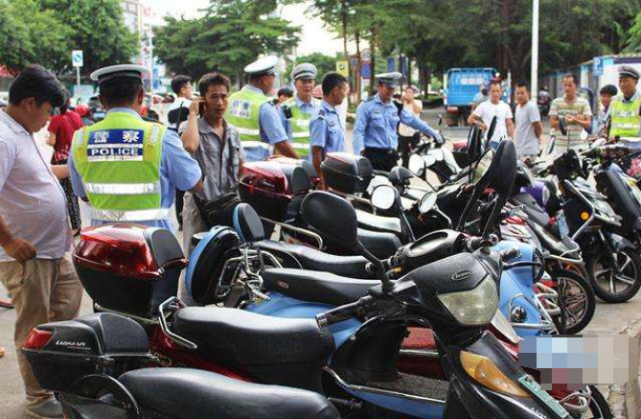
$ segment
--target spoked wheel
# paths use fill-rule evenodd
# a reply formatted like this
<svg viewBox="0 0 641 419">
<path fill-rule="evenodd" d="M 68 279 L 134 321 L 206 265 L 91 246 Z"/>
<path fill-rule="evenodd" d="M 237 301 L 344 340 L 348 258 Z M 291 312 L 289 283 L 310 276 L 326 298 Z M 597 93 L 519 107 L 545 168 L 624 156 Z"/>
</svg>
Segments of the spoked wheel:
<svg viewBox="0 0 641 419">
<path fill-rule="evenodd" d="M 603 252 L 597 254 L 592 257 L 588 258 L 588 270 L 595 293 L 598 297 L 607 302 L 617 303 L 625 302 L 634 297 L 641 287 L 641 259 L 630 249 L 626 249 L 618 252 L 613 257 Z"/>
<path fill-rule="evenodd" d="M 3 308 L 10 309 L 14 308 L 11 297 L 8 292 L 4 287 L 0 281 L 0 307 Z"/>
<path fill-rule="evenodd" d="M 586 327 L 594 316 L 596 305 L 596 300 L 594 291 L 586 279 L 572 271 L 562 270 L 556 270 L 549 273 L 557 285 L 557 292 L 559 293 L 560 305 L 562 312 L 561 316 L 563 325 L 564 333 L 569 334 L 574 334 L 578 333 Z"/>
<path fill-rule="evenodd" d="M 612 419 L 613 417 L 609 406 L 606 400 L 599 390 L 593 386 L 589 386 L 592 394 L 588 412 L 581 418 L 590 419 Z"/>
</svg>

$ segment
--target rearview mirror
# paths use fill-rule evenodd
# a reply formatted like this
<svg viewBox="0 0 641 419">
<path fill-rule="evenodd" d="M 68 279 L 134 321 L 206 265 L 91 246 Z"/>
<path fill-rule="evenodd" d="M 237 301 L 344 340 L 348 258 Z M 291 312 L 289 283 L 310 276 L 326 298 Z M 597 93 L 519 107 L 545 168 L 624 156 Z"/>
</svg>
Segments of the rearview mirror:
<svg viewBox="0 0 641 419">
<path fill-rule="evenodd" d="M 548 142 L 546 148 L 546 155 L 551 155 L 553 152 L 555 147 L 556 139 L 553 135 Z"/>
<path fill-rule="evenodd" d="M 490 124 L 490 126 L 487 132 L 486 139 L 487 137 L 488 141 L 492 138 L 496 129 L 497 122 L 497 118 L 498 117 L 494 116 Z"/>
<path fill-rule="evenodd" d="M 390 185 L 386 185 L 382 184 L 374 188 L 374 189 L 370 197 L 370 201 L 373 207 L 380 210 L 386 211 L 392 208 L 398 197 L 398 193 L 396 189 Z"/>
<path fill-rule="evenodd" d="M 409 159 L 409 165 L 408 163 L 409 170 L 419 177 L 423 177 L 427 166 L 425 161 L 422 156 L 416 154 L 412 154 Z"/>
<path fill-rule="evenodd" d="M 358 246 L 358 237 L 357 233 L 358 225 L 356 213 L 351 204 L 343 198 L 327 192 L 321 191 L 316 191 L 308 194 L 303 200 L 301 204 L 301 215 L 306 223 L 332 241 L 352 247 Z"/>
<path fill-rule="evenodd" d="M 493 188 L 500 196 L 505 197 L 509 196 L 512 192 L 517 171 L 517 166 L 516 149 L 513 141 L 502 141 L 497 148 L 496 155 L 491 164 L 488 175 L 490 181 L 489 186 Z"/>
<path fill-rule="evenodd" d="M 433 208 L 437 201 L 438 196 L 436 192 L 432 191 L 428 191 L 424 195 L 419 202 L 418 207 L 420 214 L 424 214 L 428 212 Z"/>
<path fill-rule="evenodd" d="M 470 171 L 470 183 L 475 183 L 482 179 L 486 175 L 490 168 L 495 154 L 495 150 L 488 148 L 483 154 L 472 171 Z"/>
</svg>

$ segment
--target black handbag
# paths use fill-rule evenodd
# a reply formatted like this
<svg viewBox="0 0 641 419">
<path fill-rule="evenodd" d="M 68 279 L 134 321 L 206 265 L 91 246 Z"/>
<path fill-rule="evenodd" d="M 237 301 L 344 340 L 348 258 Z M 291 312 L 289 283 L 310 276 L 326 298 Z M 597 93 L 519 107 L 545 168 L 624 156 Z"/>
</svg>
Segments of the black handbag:
<svg viewBox="0 0 641 419">
<path fill-rule="evenodd" d="M 194 201 L 205 224 L 208 230 L 217 225 L 221 225 L 233 227 L 233 214 L 236 207 L 241 201 L 237 194 L 235 186 L 226 193 L 214 199 L 204 199 L 193 193 Z M 229 144 L 230 154 L 228 169 L 231 176 L 234 176 L 233 164 L 235 156 L 233 144 Z"/>
</svg>

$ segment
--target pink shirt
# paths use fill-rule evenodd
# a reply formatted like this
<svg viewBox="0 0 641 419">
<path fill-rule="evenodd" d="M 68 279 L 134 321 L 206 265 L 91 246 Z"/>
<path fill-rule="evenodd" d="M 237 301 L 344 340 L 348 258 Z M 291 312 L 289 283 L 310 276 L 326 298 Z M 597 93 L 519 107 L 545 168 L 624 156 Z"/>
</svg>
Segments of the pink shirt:
<svg viewBox="0 0 641 419">
<path fill-rule="evenodd" d="M 0 111 L 0 213 L 10 232 L 16 237 L 29 241 L 37 249 L 37 259 L 60 259 L 71 247 L 73 241 L 69 225 L 64 192 L 41 153 L 34 137 L 4 111 Z M 0 261 L 13 261 L 0 246 Z"/>
</svg>

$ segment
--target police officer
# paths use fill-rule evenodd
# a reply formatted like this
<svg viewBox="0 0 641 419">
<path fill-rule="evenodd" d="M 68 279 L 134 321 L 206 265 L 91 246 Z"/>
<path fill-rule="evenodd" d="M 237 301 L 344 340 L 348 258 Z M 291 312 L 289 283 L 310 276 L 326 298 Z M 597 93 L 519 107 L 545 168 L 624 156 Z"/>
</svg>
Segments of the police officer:
<svg viewBox="0 0 641 419">
<path fill-rule="evenodd" d="M 378 93 L 359 105 L 357 111 L 355 128 L 353 133 L 354 153 L 360 153 L 371 161 L 374 169 L 388 171 L 397 165 L 398 159 L 397 147 L 398 143 L 397 127 L 400 122 L 423 133 L 440 139 L 440 135 L 425 122 L 396 105 L 392 101 L 393 94 L 403 74 L 396 72 L 375 75 L 378 81 Z"/>
<path fill-rule="evenodd" d="M 609 136 L 613 138 L 617 136 L 621 138 L 621 142 L 636 148 L 641 148 L 641 96 L 637 90 L 637 86 L 640 74 L 637 70 L 629 66 L 624 65 L 619 67 L 619 85 L 621 93 L 613 98 L 609 108 L 610 120 L 610 125 Z"/>
<path fill-rule="evenodd" d="M 349 87 L 346 78 L 340 74 L 335 72 L 330 72 L 324 76 L 322 81 L 323 99 L 317 112 L 316 116 L 312 118 L 310 125 L 310 144 L 312 157 L 312 161 L 317 173 L 321 174 L 320 166 L 327 153 L 344 151 L 345 145 L 345 128 L 336 107 L 342 104 L 346 96 Z"/>
<path fill-rule="evenodd" d="M 313 64 L 307 63 L 303 63 L 296 66 L 293 70 L 291 75 L 296 89 L 296 96 L 284 102 L 281 106 L 280 111 L 282 120 L 292 145 L 295 149 L 299 157 L 307 159 L 309 154 L 310 121 L 320 107 L 320 101 L 314 98 L 312 94 L 315 86 L 315 80 L 317 73 L 317 69 Z"/>
<path fill-rule="evenodd" d="M 276 106 L 268 95 L 272 90 L 275 78 L 275 69 L 278 62 L 277 57 L 269 56 L 258 60 L 246 66 L 244 70 L 249 76 L 249 84 L 245 85 L 240 91 L 229 96 L 229 106 L 225 115 L 225 120 L 236 128 L 240 135 L 241 143 L 245 152 L 247 162 L 262 160 L 270 155 L 270 146 L 274 147 L 278 153 L 289 157 L 298 158 L 298 155 L 290 143 Z"/>
<path fill-rule="evenodd" d="M 201 171 L 198 165 L 183 148 L 178 135 L 161 124 L 144 120 L 139 114 L 145 94 L 141 75 L 148 70 L 144 67 L 136 65 L 116 65 L 100 69 L 91 74 L 91 79 L 98 82 L 100 93 L 99 100 L 108 113 L 101 122 L 77 131 L 74 137 L 69 165 L 70 174 L 75 194 L 92 204 L 92 225 L 110 222 L 133 222 L 162 227 L 173 231 L 170 208 L 174 204 L 175 188 L 197 192 L 202 189 Z"/>
</svg>

